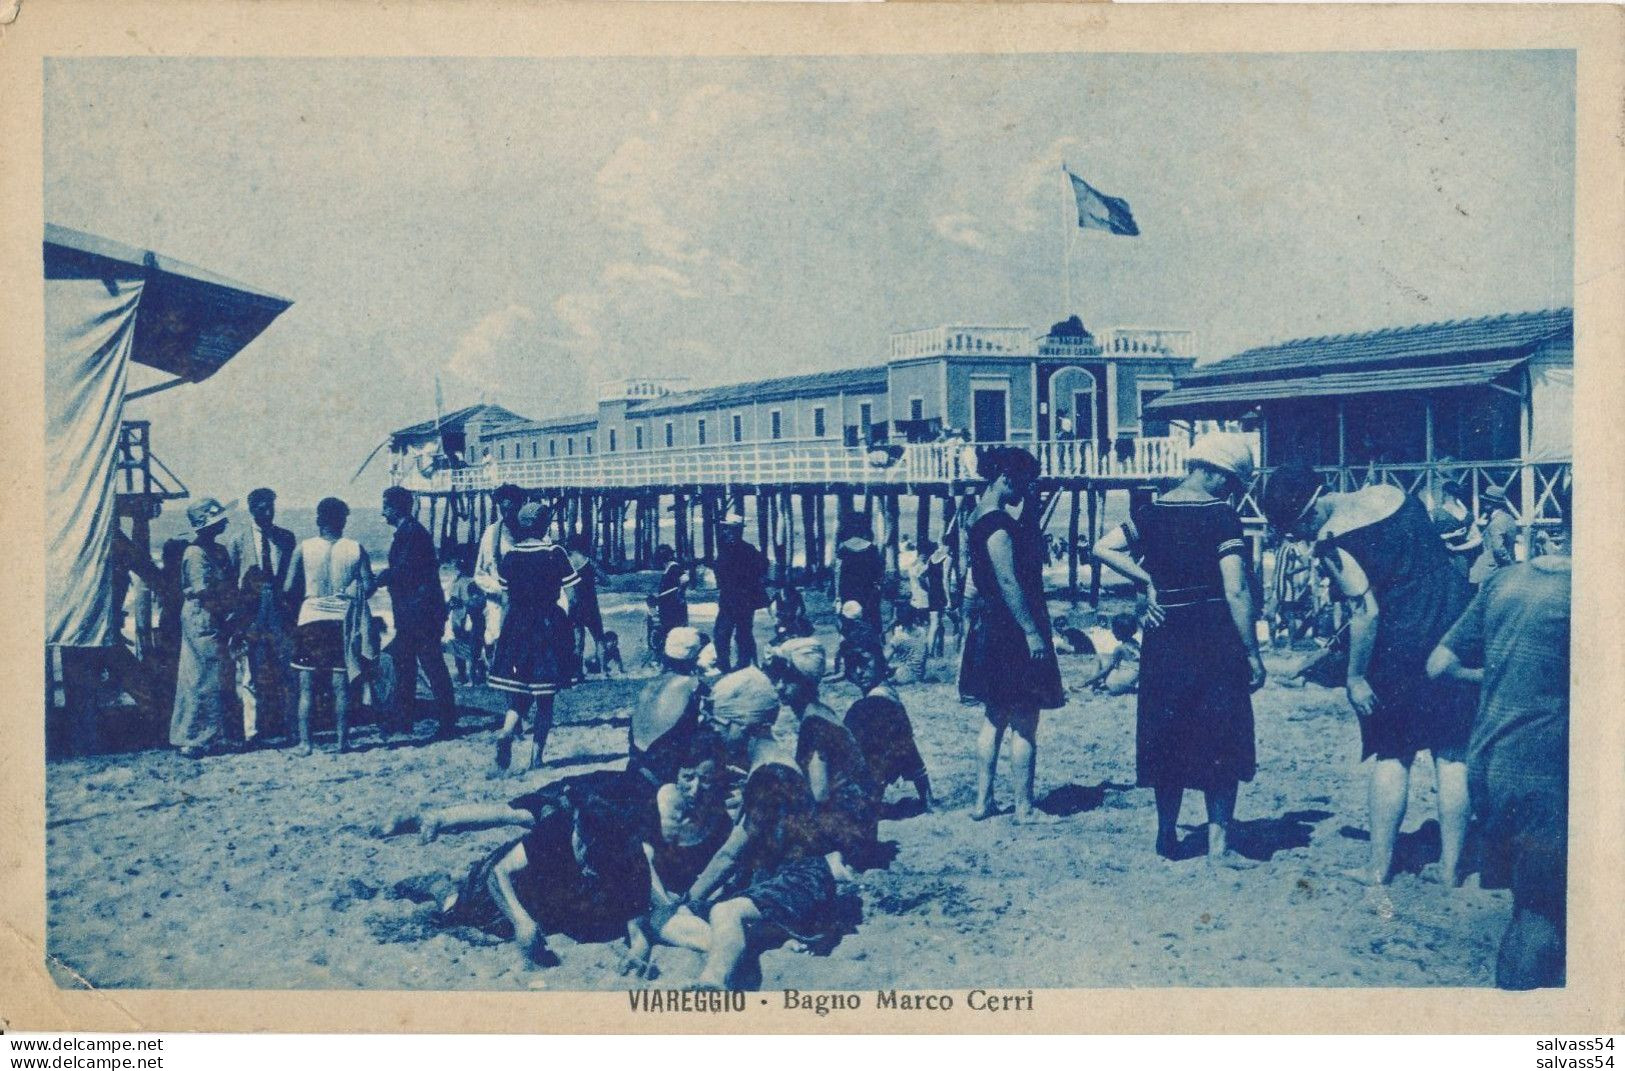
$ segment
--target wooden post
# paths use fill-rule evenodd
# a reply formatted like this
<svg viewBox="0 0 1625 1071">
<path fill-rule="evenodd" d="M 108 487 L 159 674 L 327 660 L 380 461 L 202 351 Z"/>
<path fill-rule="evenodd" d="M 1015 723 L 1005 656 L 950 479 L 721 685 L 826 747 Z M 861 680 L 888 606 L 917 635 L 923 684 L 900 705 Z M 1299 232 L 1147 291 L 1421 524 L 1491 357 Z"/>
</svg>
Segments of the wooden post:
<svg viewBox="0 0 1625 1071">
<path fill-rule="evenodd" d="M 679 560 L 687 560 L 692 557 L 689 538 L 688 498 L 678 491 L 673 497 L 674 528 L 673 535 L 673 551 Z"/>
<path fill-rule="evenodd" d="M 920 491 L 916 497 L 916 512 L 915 539 L 916 551 L 920 550 L 930 538 L 931 524 L 931 497 L 926 491 Z"/>
<path fill-rule="evenodd" d="M 769 497 L 764 495 L 759 487 L 755 493 L 755 503 L 757 523 L 758 547 L 766 553 L 770 546 L 771 528 Z"/>
<path fill-rule="evenodd" d="M 1097 494 L 1104 495 L 1091 488 L 1087 490 L 1088 528 L 1091 547 L 1098 538 L 1097 526 L 1103 502 L 1097 503 Z M 1090 603 L 1093 608 L 1098 609 L 1100 601 L 1101 571 L 1098 563 L 1091 562 Z"/>
<path fill-rule="evenodd" d="M 817 575 L 821 565 L 818 538 L 818 519 L 817 514 L 821 499 L 816 493 L 803 491 L 801 498 L 803 548 L 805 560 L 804 578 L 809 580 Z"/>
<path fill-rule="evenodd" d="M 885 564 L 887 575 L 895 577 L 899 572 L 900 542 L 900 493 L 896 491 L 888 491 L 883 498 L 883 506 L 885 522 Z"/>
<path fill-rule="evenodd" d="M 716 535 L 717 507 L 715 493 L 703 491 L 700 494 L 701 531 L 704 561 L 709 565 L 714 564 L 716 557 Z"/>
<path fill-rule="evenodd" d="M 1080 508 L 1081 488 L 1074 486 L 1071 497 L 1068 533 L 1068 584 L 1070 594 L 1075 597 L 1078 593 L 1078 573 Z M 1091 546 L 1093 532 L 1091 519 Z"/>
</svg>

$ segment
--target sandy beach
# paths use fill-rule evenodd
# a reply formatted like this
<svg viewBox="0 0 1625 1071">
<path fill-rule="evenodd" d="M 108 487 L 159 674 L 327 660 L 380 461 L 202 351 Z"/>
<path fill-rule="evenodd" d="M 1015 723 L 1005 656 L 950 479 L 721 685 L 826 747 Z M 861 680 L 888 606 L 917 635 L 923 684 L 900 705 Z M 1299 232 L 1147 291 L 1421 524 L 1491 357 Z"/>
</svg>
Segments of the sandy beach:
<svg viewBox="0 0 1625 1071">
<path fill-rule="evenodd" d="M 1432 885 L 1418 871 L 1438 853 L 1430 773 L 1416 776 L 1397 877 L 1386 890 L 1366 890 L 1339 875 L 1364 860 L 1365 777 L 1358 763 L 1357 727 L 1340 691 L 1269 683 L 1255 698 L 1259 775 L 1241 791 L 1237 848 L 1261 864 L 1245 871 L 1211 870 L 1199 856 L 1170 863 L 1152 852 L 1152 793 L 1134 786 L 1134 699 L 1072 692 L 1068 707 L 1043 715 L 1037 795 L 1053 823 L 1032 827 L 969 820 L 979 708 L 959 703 L 951 659 L 934 663 L 935 680 L 903 689 L 940 806 L 921 815 L 907 787 L 893 787 L 881 837 L 897 846 L 889 867 L 864 873 L 847 901 L 862 917 L 825 955 L 774 949 L 762 957 L 764 987 L 862 990 L 880 987 L 1482 986 L 1491 984 L 1493 955 L 1510 904 L 1504 893 Z M 641 638 L 622 633 L 632 678 L 589 682 L 564 695 L 543 771 L 495 775 L 490 762 L 499 701 L 485 690 L 460 688 L 460 736 L 440 744 L 382 741 L 365 725 L 351 754 L 331 754 L 331 733 L 319 736 L 316 756 L 262 750 L 192 762 L 166 749 L 59 761 L 48 767 L 48 933 L 52 968 L 61 986 L 196 988 L 623 989 L 615 946 L 550 941 L 563 965 L 547 971 L 521 969 L 513 949 L 472 933 L 434 931 L 425 892 L 438 876 L 458 875 L 505 836 L 502 831 L 446 836 L 426 846 L 413 836 L 377 839 L 370 827 L 416 805 L 503 801 L 546 780 L 623 761 L 627 710 L 642 680 Z M 659 949 L 662 986 L 693 980 L 699 959 L 685 950 Z M 1073 689 L 1094 672 L 1092 657 L 1062 656 L 1063 676 Z M 841 711 L 857 694 L 846 684 L 825 688 L 830 705 Z M 1182 821 L 1190 828 L 1203 819 L 1200 795 L 1188 794 Z M 1274 675 L 1289 665 L 1285 655 L 1266 659 Z"/>
</svg>

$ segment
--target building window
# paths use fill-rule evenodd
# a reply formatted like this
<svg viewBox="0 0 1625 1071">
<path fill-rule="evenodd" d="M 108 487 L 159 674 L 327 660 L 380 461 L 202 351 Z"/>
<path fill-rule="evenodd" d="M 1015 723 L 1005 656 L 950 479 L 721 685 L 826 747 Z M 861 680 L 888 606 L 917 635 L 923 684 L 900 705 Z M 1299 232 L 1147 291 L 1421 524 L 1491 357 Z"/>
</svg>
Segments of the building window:
<svg viewBox="0 0 1625 1071">
<path fill-rule="evenodd" d="M 634 428 L 635 434 L 635 438 L 634 449 L 639 451 L 643 450 L 645 445 L 644 440 L 644 427 L 640 425 Z"/>
<path fill-rule="evenodd" d="M 782 410 L 775 409 L 770 411 L 770 436 L 772 440 L 778 440 L 782 438 Z"/>
<path fill-rule="evenodd" d="M 612 453 L 617 451 L 617 433 L 615 429 L 610 429 L 608 435 L 608 450 Z"/>
<path fill-rule="evenodd" d="M 567 456 L 573 456 L 575 441 L 573 437 L 568 437 L 566 440 L 566 452 Z"/>
<path fill-rule="evenodd" d="M 707 444 L 706 420 L 702 418 L 697 420 L 696 425 L 696 432 L 697 444 L 703 446 Z"/>
<path fill-rule="evenodd" d="M 674 446 L 674 423 L 668 420 L 664 425 L 664 437 L 665 445 L 668 449 Z"/>
<path fill-rule="evenodd" d="M 532 459 L 538 458 L 539 444 L 537 441 L 532 441 L 531 445 L 531 455 Z"/>
<path fill-rule="evenodd" d="M 549 458 L 557 457 L 556 444 L 556 439 L 549 439 L 548 444 L 548 454 Z"/>
<path fill-rule="evenodd" d="M 732 441 L 736 443 L 742 442 L 742 417 L 738 414 L 732 415 Z"/>
<path fill-rule="evenodd" d="M 815 438 L 823 438 L 826 434 L 826 412 L 824 407 L 818 406 L 813 409 L 813 433 Z"/>
<path fill-rule="evenodd" d="M 909 419 L 916 422 L 923 420 L 923 398 L 910 398 L 909 407 L 910 414 Z"/>
<path fill-rule="evenodd" d="M 860 406 L 860 420 L 859 422 L 860 434 L 866 441 L 872 424 L 872 403 L 862 403 Z"/>
<path fill-rule="evenodd" d="M 505 445 L 498 445 L 498 460 L 506 460 L 506 449 Z"/>
<path fill-rule="evenodd" d="M 593 436 L 589 434 L 585 436 L 585 454 L 590 455 L 594 453 L 594 447 Z"/>
</svg>

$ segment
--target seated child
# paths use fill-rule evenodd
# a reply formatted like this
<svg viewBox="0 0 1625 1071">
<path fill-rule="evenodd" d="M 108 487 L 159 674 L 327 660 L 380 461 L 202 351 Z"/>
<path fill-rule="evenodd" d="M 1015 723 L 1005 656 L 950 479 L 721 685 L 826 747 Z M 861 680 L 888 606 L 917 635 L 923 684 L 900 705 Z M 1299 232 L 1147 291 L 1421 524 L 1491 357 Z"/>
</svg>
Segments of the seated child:
<svg viewBox="0 0 1625 1071">
<path fill-rule="evenodd" d="M 847 666 L 847 678 L 863 695 L 850 706 L 842 722 L 863 751 L 873 785 L 880 794 L 894 781 L 907 780 L 912 784 L 923 806 L 929 810 L 932 805 L 929 777 L 916 743 L 909 717 L 896 690 L 888 680 L 889 672 L 885 659 L 876 651 L 856 653 Z"/>
<path fill-rule="evenodd" d="M 863 649 L 884 650 L 881 633 L 869 622 L 863 619 L 863 607 L 855 600 L 848 600 L 842 605 L 837 628 L 841 638 L 836 651 L 831 669 L 827 679 L 842 679 L 849 657 L 854 651 Z"/>
<path fill-rule="evenodd" d="M 814 630 L 799 590 L 787 580 L 779 589 L 772 605 L 775 621 L 775 643 L 780 643 L 787 639 L 813 635 Z"/>
<path fill-rule="evenodd" d="M 1088 685 L 1113 696 L 1133 693 L 1137 688 L 1139 673 L 1140 647 L 1136 638 L 1138 623 L 1134 615 L 1120 612 L 1111 618 L 1111 630 L 1118 642 L 1100 673 Z"/>
</svg>

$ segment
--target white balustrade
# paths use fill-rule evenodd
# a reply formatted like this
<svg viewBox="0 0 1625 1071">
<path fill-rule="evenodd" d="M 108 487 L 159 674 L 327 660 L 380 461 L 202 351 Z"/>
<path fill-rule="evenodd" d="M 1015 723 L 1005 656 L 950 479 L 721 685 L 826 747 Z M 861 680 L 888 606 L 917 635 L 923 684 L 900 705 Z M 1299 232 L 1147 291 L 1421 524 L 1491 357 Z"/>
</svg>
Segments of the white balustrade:
<svg viewBox="0 0 1625 1071">
<path fill-rule="evenodd" d="M 431 492 L 486 490 L 506 481 L 529 487 L 588 487 L 617 488 L 775 484 L 847 484 L 882 487 L 962 482 L 975 479 L 963 442 L 905 444 L 898 447 L 853 447 L 823 439 L 778 441 L 487 462 L 467 468 L 400 481 L 413 490 Z M 1127 439 L 1099 444 L 1091 440 L 1050 440 L 1009 444 L 1036 454 L 1043 478 L 1158 479 L 1182 474 L 1187 447 L 1184 437 Z"/>
</svg>

